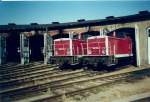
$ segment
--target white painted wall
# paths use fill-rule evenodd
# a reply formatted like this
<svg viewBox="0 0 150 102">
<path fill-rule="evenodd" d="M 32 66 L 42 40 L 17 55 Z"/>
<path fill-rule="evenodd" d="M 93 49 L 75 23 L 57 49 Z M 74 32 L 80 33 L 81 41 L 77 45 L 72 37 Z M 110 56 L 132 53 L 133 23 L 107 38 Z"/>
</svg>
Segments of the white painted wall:
<svg viewBox="0 0 150 102">
<path fill-rule="evenodd" d="M 148 37 L 148 64 L 150 64 L 150 29 L 149 27 L 147 31 Z"/>
<path fill-rule="evenodd" d="M 21 64 L 24 64 L 29 63 L 29 56 L 30 58 L 29 53 L 29 38 L 28 40 L 27 35 L 26 37 L 24 33 L 21 33 L 20 36 L 20 52 L 21 56 L 20 54 L 21 58 Z M 25 46 L 25 43 L 27 43 L 28 46 Z M 26 42 L 25 41 L 26 39 Z"/>
<path fill-rule="evenodd" d="M 137 58 L 136 56 L 137 64 L 137 66 L 140 66 L 141 65 L 140 58 L 140 52 L 139 39 L 139 28 L 137 24 L 135 24 L 135 35 L 136 49 L 136 54 Z"/>
<path fill-rule="evenodd" d="M 48 58 L 47 53 L 47 33 L 44 33 L 44 52 L 43 50 L 44 54 L 44 64 L 47 64 L 48 60 L 47 56 Z"/>
</svg>

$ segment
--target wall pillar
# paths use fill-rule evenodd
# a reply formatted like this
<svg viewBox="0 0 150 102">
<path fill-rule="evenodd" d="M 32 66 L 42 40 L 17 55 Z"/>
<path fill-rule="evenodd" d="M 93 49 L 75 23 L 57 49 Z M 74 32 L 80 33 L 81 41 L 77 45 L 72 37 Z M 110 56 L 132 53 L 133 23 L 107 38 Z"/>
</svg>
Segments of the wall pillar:
<svg viewBox="0 0 150 102">
<path fill-rule="evenodd" d="M 135 27 L 135 36 L 136 40 L 135 38 L 136 42 L 136 46 L 137 58 L 137 66 L 148 64 L 148 42 L 147 44 L 148 40 L 148 35 L 147 35 L 145 26 L 141 24 L 136 24 Z"/>
<path fill-rule="evenodd" d="M 22 65 L 27 64 L 28 64 L 30 59 L 29 52 L 29 38 L 23 33 L 21 33 L 20 36 L 20 52 L 21 64 L 24 64 Z"/>
<path fill-rule="evenodd" d="M 135 24 L 135 35 L 136 49 L 136 56 L 137 66 L 140 66 L 141 65 L 140 52 L 139 46 L 140 48 L 139 43 L 139 28 L 137 24 Z"/>
<path fill-rule="evenodd" d="M 50 58 L 53 54 L 53 49 L 52 44 L 53 46 L 53 41 L 51 35 L 48 35 L 47 31 L 45 34 L 44 32 L 44 64 L 48 64 Z"/>
<path fill-rule="evenodd" d="M 48 59 L 47 56 L 48 58 L 47 53 L 47 33 L 48 32 L 44 33 L 44 64 L 47 64 L 48 63 Z"/>
</svg>

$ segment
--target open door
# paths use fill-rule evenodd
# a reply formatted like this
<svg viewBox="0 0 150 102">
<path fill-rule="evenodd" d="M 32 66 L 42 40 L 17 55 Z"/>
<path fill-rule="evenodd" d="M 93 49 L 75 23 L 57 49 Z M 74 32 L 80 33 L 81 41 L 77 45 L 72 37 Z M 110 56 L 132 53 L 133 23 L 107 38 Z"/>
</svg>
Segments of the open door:
<svg viewBox="0 0 150 102">
<path fill-rule="evenodd" d="M 20 52 L 21 56 L 20 54 L 21 58 L 21 64 L 25 64 L 29 63 L 29 38 L 24 34 L 20 34 Z"/>
<path fill-rule="evenodd" d="M 0 35 L 0 64 L 2 64 L 6 63 L 6 37 Z"/>
<path fill-rule="evenodd" d="M 150 27 L 148 30 L 148 64 L 150 64 Z"/>
<path fill-rule="evenodd" d="M 35 34 L 34 36 L 30 36 L 29 38 L 29 42 L 30 46 L 29 44 L 30 48 L 30 62 L 35 61 L 43 61 L 44 59 L 43 51 L 44 41 L 43 42 L 44 38 L 43 40 L 43 35 Z"/>
</svg>

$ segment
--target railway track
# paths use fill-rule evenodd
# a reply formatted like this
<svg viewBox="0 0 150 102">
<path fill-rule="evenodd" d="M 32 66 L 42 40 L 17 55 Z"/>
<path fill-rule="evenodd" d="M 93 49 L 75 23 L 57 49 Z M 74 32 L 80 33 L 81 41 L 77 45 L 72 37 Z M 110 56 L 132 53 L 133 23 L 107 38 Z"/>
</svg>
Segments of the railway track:
<svg viewBox="0 0 150 102">
<path fill-rule="evenodd" d="M 44 85 L 50 83 L 48 82 L 52 82 L 58 80 L 62 80 L 77 76 L 85 75 L 85 72 L 82 70 L 78 70 L 76 71 L 71 71 L 62 73 L 49 75 L 49 76 L 44 78 L 42 77 L 36 78 L 34 81 L 36 81 L 36 84 L 31 83 L 31 85 L 27 84 L 29 85 L 23 87 L 22 85 L 20 89 L 20 87 L 13 89 L 9 89 L 11 90 L 7 89 L 2 92 L 7 92 L 19 90 L 26 88 L 32 88 L 34 86 L 35 87 L 39 85 Z M 28 81 L 31 82 L 34 80 L 32 80 Z"/>
<path fill-rule="evenodd" d="M 0 79 L 3 80 L 9 80 L 14 79 L 20 77 L 29 75 L 31 72 L 33 74 L 34 71 L 37 71 L 46 69 L 54 67 L 56 67 L 56 65 L 41 65 L 37 66 L 30 67 L 27 69 L 26 70 L 24 69 L 17 72 L 8 73 L 1 75 L 0 74 Z"/>
<path fill-rule="evenodd" d="M 21 80 L 29 78 L 29 79 L 33 77 L 37 77 L 36 76 L 47 74 L 52 72 L 51 71 L 55 70 L 56 72 L 57 70 L 58 69 L 54 66 L 48 66 L 47 68 L 39 70 L 35 70 L 35 71 L 24 74 L 18 75 L 17 76 L 13 78 L 13 77 L 9 79 L 2 79 L 0 82 L 1 83 L 13 82 L 14 81 Z"/>
<path fill-rule="evenodd" d="M 91 91 L 95 91 L 96 90 L 102 86 L 109 84 L 116 81 L 126 80 L 127 81 L 131 81 L 135 79 L 141 78 L 146 76 L 150 77 L 150 69 L 147 70 L 137 71 L 125 73 L 118 74 L 102 77 L 98 78 L 98 81 L 97 78 L 86 79 L 89 81 L 83 80 L 85 81 L 81 80 L 77 82 L 77 81 L 70 83 L 54 85 L 54 87 L 50 86 L 52 87 L 50 88 L 48 93 L 37 97 L 31 97 L 33 98 L 24 99 L 30 102 L 63 102 L 64 97 L 66 97 L 78 95 L 84 96 L 83 93 L 84 95 L 85 93 L 85 97 L 87 92 L 91 93 Z M 24 102 L 24 100 L 19 100 L 19 102 Z"/>
<path fill-rule="evenodd" d="M 23 71 L 30 70 L 30 68 L 32 68 L 40 66 L 44 66 L 44 64 L 40 64 L 38 65 L 31 65 L 33 66 L 29 65 L 31 66 L 18 67 L 18 69 L 17 70 L 5 71 L 1 71 L 0 75 L 1 73 L 1 75 L 5 75 L 14 73 L 18 73 Z"/>
<path fill-rule="evenodd" d="M 44 74 L 42 73 L 41 75 L 37 74 L 39 75 L 36 75 L 29 77 L 19 79 L 10 81 L 2 82 L 1 85 L 2 88 L 0 89 L 7 89 L 8 91 L 8 88 L 15 88 L 15 89 L 21 86 L 22 89 L 24 87 L 22 86 L 27 87 L 31 86 L 41 83 L 51 82 L 49 81 L 53 80 L 57 78 L 68 77 L 69 77 L 73 76 L 77 74 L 85 75 L 83 74 L 86 73 L 82 70 L 74 71 L 66 71 L 64 72 L 56 70 L 52 70 L 54 71 L 50 71 Z M 65 75 L 67 74 L 68 76 Z"/>
<path fill-rule="evenodd" d="M 81 85 L 84 89 L 89 83 L 92 87 L 92 85 L 98 85 L 96 84 L 102 81 L 97 81 L 101 79 L 101 74 L 103 74 L 103 72 L 101 73 L 92 72 L 92 74 L 89 70 L 88 72 L 82 70 L 72 71 L 61 71 L 56 69 L 54 70 L 50 68 L 49 72 L 46 71 L 46 70 L 42 72 L 38 70 L 38 72 L 36 72 L 36 71 L 22 77 L 15 78 L 12 80 L 4 81 L 0 83 L 2 88 L 2 89 L 0 92 L 0 94 L 4 100 L 8 98 L 9 96 L 9 99 L 15 101 L 24 99 L 35 100 L 40 100 L 33 97 L 35 96 L 41 97 L 41 99 L 45 99 L 46 97 L 50 97 L 57 95 L 65 94 L 64 93 L 64 89 L 66 93 L 69 90 L 73 90 L 68 87 L 72 87 L 74 89 L 80 89 Z M 126 74 L 126 76 L 122 76 L 122 79 L 127 77 L 130 74 Z M 51 96 L 49 94 L 48 96 L 46 95 L 50 93 L 53 95 Z M 109 78 L 108 80 L 110 80 Z M 61 93 L 62 91 L 63 93 Z M 43 73 L 44 72 L 46 73 Z M 113 81 L 113 78 L 112 79 Z"/>
<path fill-rule="evenodd" d="M 41 61 L 37 61 L 39 62 L 31 62 L 27 64 L 23 65 L 19 63 L 10 63 L 2 65 L 1 64 L 1 69 L 5 70 L 7 66 L 7 69 L 13 69 L 11 68 L 17 69 L 14 67 L 24 66 L 33 64 L 32 65 L 38 64 L 43 62 Z"/>
<path fill-rule="evenodd" d="M 40 74 L 41 76 L 49 73 L 50 75 L 51 73 L 51 71 L 57 71 L 59 70 L 55 67 L 51 66 L 48 67 L 46 68 L 48 69 L 44 69 L 38 70 L 28 73 L 20 75 L 17 76 L 17 78 L 13 78 L 5 80 L 5 79 L 0 81 L 0 83 L 6 83 L 20 80 L 24 80 L 32 78 L 37 76 L 37 78 Z"/>
<path fill-rule="evenodd" d="M 24 65 L 18 64 L 14 66 L 7 67 L 3 68 L 0 69 L 1 70 L 1 74 L 2 74 L 5 73 L 3 74 L 8 73 L 18 71 L 25 69 L 23 68 L 28 68 L 34 66 L 41 65 L 43 63 L 35 62 L 37 63 L 33 62 L 35 63 L 31 63 Z"/>
<path fill-rule="evenodd" d="M 3 68 L 13 66 L 17 65 L 19 63 L 8 63 L 6 64 L 0 65 L 0 68 Z"/>
<path fill-rule="evenodd" d="M 33 83 L 32 86 L 28 86 L 30 85 L 28 84 L 29 85 L 24 87 L 22 86 L 18 88 L 7 90 L 3 91 L 2 93 L 2 90 L 0 94 L 9 93 L 15 92 L 13 94 L 14 96 L 17 89 L 19 91 L 23 89 L 24 90 L 31 89 L 32 92 L 32 88 L 39 87 L 40 86 L 44 86 L 48 84 L 49 84 L 49 82 L 54 82 L 52 83 L 57 82 L 61 80 L 67 80 L 65 81 L 70 80 L 74 78 L 79 78 L 84 76 L 88 76 L 86 75 L 90 73 L 84 73 L 86 72 L 82 70 L 78 70 L 76 71 L 66 72 L 58 74 L 56 74 L 52 75 L 47 78 L 46 79 L 48 79 L 47 82 L 45 82 L 45 77 L 44 80 L 43 78 L 39 78 L 38 80 L 40 83 L 38 83 L 33 86 Z M 43 82 L 45 83 L 41 83 L 42 81 L 43 80 Z M 21 93 L 24 93 L 22 90 Z M 18 95 L 20 95 L 19 93 Z M 28 91 L 29 93 L 29 90 Z"/>
<path fill-rule="evenodd" d="M 23 86 L 19 88 L 2 91 L 1 92 L 1 93 L 3 97 L 8 97 L 12 99 L 10 100 L 17 100 L 31 97 L 38 96 L 38 97 L 42 96 L 45 97 L 51 90 L 52 95 L 56 96 L 54 95 L 65 94 L 60 92 L 64 92 L 65 89 L 67 93 L 68 91 L 66 90 L 81 89 L 80 88 L 80 86 L 83 86 L 85 89 L 85 86 L 88 86 L 89 88 L 88 83 L 90 86 L 97 85 L 98 85 L 102 83 L 103 82 L 111 81 L 115 80 L 115 77 L 116 77 L 117 80 L 127 78 L 130 74 L 125 73 L 122 75 L 120 75 L 114 77 L 110 76 L 110 78 L 104 77 L 100 77 L 102 76 L 97 74 L 95 75 L 91 74 L 91 73 L 89 74 L 84 73 L 82 76 L 82 74 L 78 74 L 74 75 L 72 74 L 69 76 L 66 72 L 66 76 L 64 78 L 60 75 L 59 74 L 57 75 L 61 77 L 59 77 L 58 78 L 56 74 L 55 76 L 54 74 L 53 79 L 48 79 L 50 80 L 43 79 L 45 82 L 46 83 L 42 83 L 41 79 L 38 83 L 38 80 L 36 84 L 29 86 L 23 87 Z M 73 89 L 72 88 L 70 89 L 70 87 L 73 87 Z M 76 87 L 74 86 L 75 84 L 76 86 Z M 92 75 L 92 79 L 91 76 L 91 75 Z M 30 98 L 33 99 L 35 98 Z M 66 77 L 67 75 L 68 77 Z M 51 97 L 50 95 L 49 97 Z M 81 88 L 82 90 L 82 87 Z"/>
</svg>

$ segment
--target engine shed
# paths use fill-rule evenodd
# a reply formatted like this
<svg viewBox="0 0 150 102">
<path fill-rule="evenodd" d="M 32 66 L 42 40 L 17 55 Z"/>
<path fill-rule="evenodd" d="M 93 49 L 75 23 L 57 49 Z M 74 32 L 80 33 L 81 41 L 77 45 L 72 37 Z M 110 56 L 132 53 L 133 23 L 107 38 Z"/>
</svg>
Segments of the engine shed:
<svg viewBox="0 0 150 102">
<path fill-rule="evenodd" d="M 110 33 L 114 31 L 119 33 L 121 35 L 127 32 L 132 39 L 133 43 L 133 48 L 134 64 L 137 66 L 145 65 L 150 64 L 150 12 L 148 11 L 141 11 L 136 14 L 125 16 L 117 17 L 111 16 L 104 18 L 106 19 L 92 20 L 86 20 L 82 19 L 77 21 L 78 22 L 71 22 L 65 23 L 53 22 L 50 24 L 41 24 L 33 23 L 25 25 L 18 25 L 14 23 L 10 23 L 7 25 L 0 25 L 0 64 L 8 63 L 10 62 L 14 62 L 24 64 L 26 64 L 33 61 L 43 61 L 46 65 L 49 61 L 49 58 L 54 55 L 52 44 L 53 44 L 53 40 L 60 37 L 67 36 L 71 38 L 76 35 L 84 35 L 87 33 L 95 34 L 96 33 L 100 35 L 105 35 L 106 33 Z"/>
</svg>

